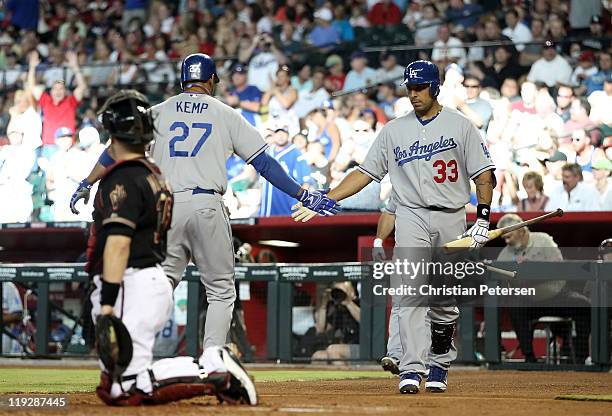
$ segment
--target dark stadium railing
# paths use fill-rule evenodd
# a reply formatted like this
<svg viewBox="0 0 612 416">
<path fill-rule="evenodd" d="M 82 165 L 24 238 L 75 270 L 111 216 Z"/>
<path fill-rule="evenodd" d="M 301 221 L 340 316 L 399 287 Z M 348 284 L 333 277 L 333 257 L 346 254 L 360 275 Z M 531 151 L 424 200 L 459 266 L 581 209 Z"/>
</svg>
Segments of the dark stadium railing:
<svg viewBox="0 0 612 416">
<path fill-rule="evenodd" d="M 372 289 L 373 279 L 364 277 L 368 274 L 367 263 L 346 263 L 300 264 L 237 264 L 236 269 L 236 281 L 267 282 L 267 310 L 266 314 L 267 338 L 267 359 L 293 363 L 292 344 L 292 323 L 293 285 L 297 283 L 327 283 L 341 281 L 352 281 L 361 283 L 360 300 L 361 313 L 360 324 L 360 361 L 375 361 L 385 354 L 387 325 L 387 299 L 375 296 Z M 610 318 L 609 314 L 612 274 L 612 263 L 579 260 L 553 264 L 549 262 L 529 262 L 520 265 L 519 272 L 522 278 L 528 280 L 540 280 L 548 278 L 589 281 L 593 282 L 591 316 L 591 354 L 593 365 L 571 364 L 554 365 L 504 362 L 501 358 L 500 343 L 500 311 L 497 297 L 489 296 L 484 301 L 484 318 L 486 327 L 484 351 L 484 361 L 475 359 L 475 308 L 468 305 L 462 305 L 458 331 L 459 362 L 476 364 L 483 362 L 493 369 L 569 369 L 593 371 L 602 371 L 610 368 L 609 331 Z M 35 285 L 38 295 L 36 311 L 35 353 L 31 356 L 49 356 L 48 349 L 51 305 L 49 287 L 51 283 L 64 282 L 86 282 L 90 279 L 81 264 L 14 264 L 2 263 L 0 267 L 0 280 Z M 185 333 L 187 355 L 198 355 L 200 346 L 199 326 L 201 285 L 198 271 L 191 265 L 186 272 L 184 278 L 188 283 L 187 323 Z M 494 266 L 507 269 L 516 267 L 516 263 L 494 262 Z M 491 274 L 488 279 L 497 278 Z"/>
<path fill-rule="evenodd" d="M 434 44 L 418 45 L 413 44 L 413 34 L 403 25 L 374 26 L 367 28 L 355 28 L 355 41 L 339 43 L 333 52 L 325 51 L 311 45 L 305 45 L 289 54 L 290 64 L 301 62 L 307 62 L 314 66 L 319 65 L 323 66 L 326 58 L 332 53 L 337 53 L 342 57 L 347 71 L 350 56 L 357 48 L 372 56 L 383 51 L 390 51 L 396 53 L 399 64 L 405 64 L 416 58 L 418 51 L 430 51 L 434 48 Z M 467 50 L 472 47 L 513 46 L 520 45 L 541 45 L 542 41 L 517 42 L 507 41 L 476 41 L 465 43 L 461 46 L 449 46 L 445 48 L 463 48 Z M 165 66 L 174 66 L 176 70 L 173 87 L 178 87 L 178 66 L 181 60 L 169 59 L 165 61 L 140 59 L 135 59 L 131 64 L 137 66 L 139 73 L 146 77 L 147 71 L 141 66 L 152 63 Z M 13 90 L 20 86 L 20 82 L 10 85 L 6 85 L 6 71 L 18 68 L 24 73 L 28 70 L 27 65 L 20 65 L 0 71 L 0 83 L 4 90 Z M 154 83 L 146 80 L 138 83 L 118 84 L 112 87 L 119 87 L 150 86 L 154 85 L 167 86 L 169 81 Z M 588 36 L 568 36 L 555 42 L 560 45 L 566 45 L 592 38 Z M 120 68 L 123 64 L 119 62 L 111 62 L 107 63 L 87 63 L 80 68 L 98 68 L 107 67 Z M 216 61 L 231 61 L 238 62 L 238 56 L 212 57 Z M 612 40 L 612 35 L 605 35 L 599 39 L 607 41 Z M 93 88 L 104 88 L 108 85 L 94 85 Z M 54 67 L 42 64 L 41 68 L 47 69 Z M 69 69 L 64 67 L 65 71 L 63 78 L 65 79 Z"/>
</svg>

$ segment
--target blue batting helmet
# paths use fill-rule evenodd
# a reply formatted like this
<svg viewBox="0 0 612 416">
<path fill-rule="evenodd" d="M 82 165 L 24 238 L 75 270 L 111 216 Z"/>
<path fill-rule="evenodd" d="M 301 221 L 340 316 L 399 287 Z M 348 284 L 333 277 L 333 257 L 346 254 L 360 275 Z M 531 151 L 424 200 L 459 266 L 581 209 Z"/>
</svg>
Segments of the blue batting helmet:
<svg viewBox="0 0 612 416">
<path fill-rule="evenodd" d="M 440 76 L 439 71 L 436 65 L 429 61 L 423 60 L 418 60 L 411 63 L 405 68 L 403 85 L 407 85 L 430 84 L 430 94 L 432 98 L 436 98 L 440 91 Z"/>
<path fill-rule="evenodd" d="M 194 53 L 196 54 L 191 54 L 184 58 L 181 67 L 181 89 L 184 89 L 187 82 L 192 81 L 200 81 L 204 82 L 209 80 L 211 76 L 214 77 L 215 82 L 220 82 L 216 72 L 216 66 L 214 60 L 208 55 L 201 53 Z"/>
</svg>

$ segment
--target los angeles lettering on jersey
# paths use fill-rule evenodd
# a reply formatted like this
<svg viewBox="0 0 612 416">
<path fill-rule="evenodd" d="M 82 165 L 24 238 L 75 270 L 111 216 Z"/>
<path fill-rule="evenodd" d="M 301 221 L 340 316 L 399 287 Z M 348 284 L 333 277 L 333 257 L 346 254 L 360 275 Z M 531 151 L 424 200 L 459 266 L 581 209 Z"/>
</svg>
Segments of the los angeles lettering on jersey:
<svg viewBox="0 0 612 416">
<path fill-rule="evenodd" d="M 436 154 L 453 149 L 457 147 L 454 138 L 445 138 L 441 136 L 438 142 L 432 143 L 425 145 L 419 145 L 419 140 L 413 143 L 407 150 L 403 150 L 398 146 L 394 149 L 395 159 L 399 167 L 413 160 L 422 159 L 429 161 Z"/>
<path fill-rule="evenodd" d="M 208 108 L 208 104 L 203 102 L 196 102 L 176 101 L 176 111 L 179 112 L 193 114 L 200 114 Z"/>
</svg>

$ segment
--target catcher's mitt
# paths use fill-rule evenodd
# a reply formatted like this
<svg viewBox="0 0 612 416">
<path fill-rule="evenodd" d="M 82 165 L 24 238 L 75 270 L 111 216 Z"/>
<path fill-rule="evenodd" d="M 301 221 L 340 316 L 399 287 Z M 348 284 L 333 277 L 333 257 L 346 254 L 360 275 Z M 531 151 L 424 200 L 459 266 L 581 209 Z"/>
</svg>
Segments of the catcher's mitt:
<svg viewBox="0 0 612 416">
<path fill-rule="evenodd" d="M 127 329 L 121 320 L 117 317 L 113 315 L 101 315 L 97 318 L 96 327 L 96 348 L 100 359 L 113 380 L 118 380 L 119 376 L 125 371 L 132 359 L 133 351 L 132 339 Z"/>
</svg>

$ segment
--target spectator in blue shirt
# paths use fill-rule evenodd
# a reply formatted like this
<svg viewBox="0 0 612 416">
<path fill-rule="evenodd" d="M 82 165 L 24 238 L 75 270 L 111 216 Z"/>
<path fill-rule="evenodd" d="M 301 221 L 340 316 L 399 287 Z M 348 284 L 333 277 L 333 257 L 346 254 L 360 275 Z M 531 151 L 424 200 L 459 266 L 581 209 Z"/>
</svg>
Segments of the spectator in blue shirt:
<svg viewBox="0 0 612 416">
<path fill-rule="evenodd" d="M 450 0 L 449 8 L 446 11 L 446 17 L 454 27 L 460 25 L 465 29 L 469 29 L 476 25 L 480 16 L 479 14 L 482 10 L 481 6 L 476 4 L 465 4 L 463 0 Z"/>
<path fill-rule="evenodd" d="M 598 72 L 592 75 L 586 79 L 582 88 L 586 87 L 586 96 L 590 95 L 592 92 L 597 91 L 603 90 L 604 83 L 606 79 L 610 79 L 612 76 L 612 56 L 607 52 L 601 52 L 599 59 L 600 63 Z M 580 89 L 579 92 L 583 92 Z"/>
<path fill-rule="evenodd" d="M 229 95 L 226 99 L 226 103 L 232 107 L 237 108 L 251 125 L 256 126 L 257 122 L 256 117 L 259 112 L 261 104 L 262 92 L 256 86 L 247 84 L 247 65 L 238 64 L 233 67 L 231 80 L 234 88 L 230 90 Z"/>
<path fill-rule="evenodd" d="M 269 130 L 273 132 L 271 140 L 273 144 L 265 151 L 271 156 L 279 162 L 288 175 L 295 179 L 298 183 L 307 184 L 311 183 L 311 168 L 299 149 L 289 141 L 289 136 L 287 123 L 280 119 L 276 120 L 271 120 Z M 261 178 L 262 189 L 260 210 L 259 215 L 264 217 L 275 216 L 287 216 L 291 214 L 291 207 L 298 202 L 297 200 L 274 187 L 266 180 Z"/>
<path fill-rule="evenodd" d="M 37 31 L 39 12 L 39 0 L 9 0 L 6 4 L 6 9 L 12 13 L 11 18 L 11 24 L 20 29 Z"/>
<path fill-rule="evenodd" d="M 315 12 L 314 17 L 315 17 L 316 25 L 308 37 L 309 42 L 316 47 L 323 48 L 333 49 L 336 45 L 340 43 L 340 35 L 331 24 L 333 17 L 331 10 L 327 8 L 321 8 Z"/>
<path fill-rule="evenodd" d="M 362 51 L 355 51 L 351 56 L 350 64 L 352 69 L 347 75 L 344 84 L 344 89 L 348 90 L 365 87 L 367 85 L 375 82 L 377 74 L 375 70 L 367 66 L 367 59 L 365 53 Z"/>
<path fill-rule="evenodd" d="M 346 13 L 346 6 L 343 4 L 337 4 L 334 9 L 334 19 L 332 25 L 339 34 L 341 41 L 346 42 L 350 42 L 354 41 L 354 32 L 353 28 L 350 23 Z"/>
</svg>

